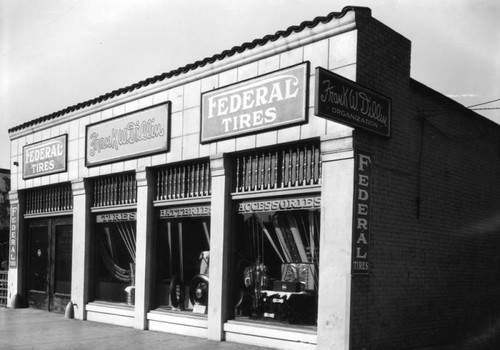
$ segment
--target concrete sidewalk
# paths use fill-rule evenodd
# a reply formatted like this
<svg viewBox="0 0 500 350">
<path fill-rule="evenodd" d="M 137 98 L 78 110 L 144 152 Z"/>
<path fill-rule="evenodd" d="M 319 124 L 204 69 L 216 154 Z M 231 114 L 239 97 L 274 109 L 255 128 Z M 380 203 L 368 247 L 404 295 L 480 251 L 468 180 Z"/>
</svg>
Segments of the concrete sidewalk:
<svg viewBox="0 0 500 350">
<path fill-rule="evenodd" d="M 0 349 L 4 350 L 39 349 L 53 350 L 89 349 L 95 350 L 104 349 L 136 350 L 143 349 L 151 350 L 160 349 L 180 349 L 213 350 L 218 349 L 251 350 L 264 349 L 259 347 L 226 342 L 216 342 L 197 338 L 150 331 L 145 331 L 99 323 L 69 319 L 65 319 L 62 315 L 31 309 L 10 309 L 0 308 Z"/>
</svg>

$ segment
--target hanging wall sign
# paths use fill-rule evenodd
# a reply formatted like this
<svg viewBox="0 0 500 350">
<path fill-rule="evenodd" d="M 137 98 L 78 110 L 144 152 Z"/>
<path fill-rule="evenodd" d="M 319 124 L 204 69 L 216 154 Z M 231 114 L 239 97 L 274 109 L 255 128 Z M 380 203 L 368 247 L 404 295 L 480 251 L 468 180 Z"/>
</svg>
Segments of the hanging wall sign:
<svg viewBox="0 0 500 350">
<path fill-rule="evenodd" d="M 9 268 L 17 268 L 17 250 L 19 217 L 19 204 L 12 204 L 10 208 L 10 226 L 9 249 Z"/>
<path fill-rule="evenodd" d="M 236 136 L 304 122 L 306 121 L 308 80 L 309 72 L 309 62 L 301 64 L 229 86 L 218 89 L 202 94 L 201 103 L 201 132 L 200 139 L 201 143 L 205 143 Z"/>
<path fill-rule="evenodd" d="M 67 133 L 53 138 L 32 144 L 23 147 L 23 179 L 27 179 L 55 173 L 65 172 L 67 169 Z"/>
<path fill-rule="evenodd" d="M 354 186 L 355 190 L 354 207 L 353 250 L 353 265 L 352 269 L 354 274 L 367 274 L 369 271 L 369 250 L 370 228 L 370 218 L 371 210 L 370 206 L 371 194 L 371 177 L 372 159 L 370 154 L 364 151 L 356 149 L 355 176 L 355 182 Z"/>
<path fill-rule="evenodd" d="M 391 111 L 391 101 L 389 98 L 363 87 L 356 83 L 320 67 L 316 67 L 316 76 L 315 115 L 353 127 L 358 127 L 385 136 L 390 136 Z"/>
<path fill-rule="evenodd" d="M 93 166 L 131 158 L 135 158 L 146 155 L 168 151 L 168 145 L 170 114 L 170 102 L 168 102 L 128 114 L 87 126 L 86 131 L 86 166 Z"/>
</svg>

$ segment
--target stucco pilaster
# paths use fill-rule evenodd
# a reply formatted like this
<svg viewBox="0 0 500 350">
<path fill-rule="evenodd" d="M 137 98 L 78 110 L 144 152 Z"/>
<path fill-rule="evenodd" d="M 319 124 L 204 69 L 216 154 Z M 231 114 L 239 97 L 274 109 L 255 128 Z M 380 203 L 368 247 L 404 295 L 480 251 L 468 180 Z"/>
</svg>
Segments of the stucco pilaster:
<svg viewBox="0 0 500 350">
<path fill-rule="evenodd" d="M 228 258 L 229 252 L 230 216 L 231 197 L 230 196 L 230 162 L 224 155 L 220 154 L 211 157 L 210 162 L 212 184 L 211 215 L 210 260 L 210 287 L 208 309 L 208 339 L 217 341 L 223 340 L 224 336 L 223 329 L 223 325 L 227 318 L 228 290 Z"/>
<path fill-rule="evenodd" d="M 90 188 L 90 183 L 86 180 L 72 181 L 73 203 L 73 231 L 72 254 L 72 268 L 71 299 L 74 305 L 74 317 L 82 320 L 86 319 L 85 305 L 89 300 L 89 280 L 90 258 L 90 244 L 91 218 L 90 207 L 91 203 Z"/>
<path fill-rule="evenodd" d="M 153 252 L 152 239 L 153 231 L 154 209 L 152 204 L 154 193 L 154 176 L 150 169 L 147 168 L 136 172 L 137 185 L 137 206 L 136 239 L 136 260 L 135 283 L 135 322 L 134 327 L 138 329 L 147 329 L 147 312 L 149 311 L 151 300 L 151 287 L 152 283 L 151 274 L 151 260 Z"/>
<path fill-rule="evenodd" d="M 321 226 L 319 271 L 318 322 L 317 334 L 318 350 L 325 349 L 349 349 L 350 308 L 351 304 L 351 261 L 352 239 L 353 190 L 354 178 L 354 157 L 352 133 L 350 131 L 339 134 L 325 136 L 321 140 L 322 184 Z"/>
</svg>

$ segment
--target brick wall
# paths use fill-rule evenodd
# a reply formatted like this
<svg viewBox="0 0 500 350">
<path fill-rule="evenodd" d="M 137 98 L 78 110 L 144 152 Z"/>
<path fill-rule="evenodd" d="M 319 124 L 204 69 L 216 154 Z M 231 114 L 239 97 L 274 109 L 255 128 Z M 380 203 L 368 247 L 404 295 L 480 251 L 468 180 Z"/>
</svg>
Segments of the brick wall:
<svg viewBox="0 0 500 350">
<path fill-rule="evenodd" d="M 358 130 L 355 134 L 356 145 L 371 152 L 373 157 L 371 210 L 370 274 L 366 276 L 354 276 L 352 287 L 351 343 L 353 349 L 393 349 L 436 348 L 443 344 L 465 344 L 481 337 L 490 337 L 494 331 L 492 325 L 500 315 L 495 297 L 500 293 L 500 258 L 497 251 L 500 246 L 500 187 L 496 184 L 500 176 L 500 127 L 465 109 L 409 78 L 410 62 L 410 42 L 374 19 L 359 18 L 357 82 L 367 87 L 392 98 L 392 136 L 388 139 Z"/>
</svg>

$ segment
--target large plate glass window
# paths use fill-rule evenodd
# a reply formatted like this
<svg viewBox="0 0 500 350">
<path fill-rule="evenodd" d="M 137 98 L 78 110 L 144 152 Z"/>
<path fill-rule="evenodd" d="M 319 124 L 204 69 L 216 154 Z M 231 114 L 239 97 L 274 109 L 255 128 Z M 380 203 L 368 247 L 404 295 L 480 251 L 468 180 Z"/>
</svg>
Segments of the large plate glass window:
<svg viewBox="0 0 500 350">
<path fill-rule="evenodd" d="M 179 163 L 156 169 L 156 187 L 154 201 L 154 205 L 158 207 L 159 220 L 157 224 L 155 265 L 155 305 L 161 309 L 177 311 L 186 311 L 203 314 L 207 312 L 208 298 L 210 247 L 210 205 L 205 203 L 210 202 L 211 188 L 210 168 L 208 158 L 195 161 Z"/>
<path fill-rule="evenodd" d="M 208 302 L 209 269 L 210 253 L 210 206 L 201 206 L 161 209 L 157 239 L 156 264 L 156 303 L 159 307 L 171 310 L 205 313 Z"/>
<path fill-rule="evenodd" d="M 135 274 L 136 252 L 136 217 L 135 206 L 137 202 L 137 182 L 134 173 L 124 173 L 100 178 L 94 180 L 93 185 L 92 211 L 96 212 L 93 245 L 93 296 L 94 300 L 122 303 L 133 305 L 135 301 Z"/>
<path fill-rule="evenodd" d="M 260 201 L 244 201 L 239 203 L 234 241 L 233 262 L 234 270 L 233 279 L 235 314 L 235 319 L 246 319 L 260 321 L 271 321 L 279 323 L 316 326 L 317 304 L 320 225 L 320 197 L 310 196 L 306 197 L 276 199 Z"/>
<path fill-rule="evenodd" d="M 94 300 L 122 303 L 126 303 L 130 305 L 134 305 L 135 285 L 136 239 L 136 212 L 122 212 L 120 213 L 105 213 L 96 215 L 96 222 L 94 244 Z"/>
</svg>

